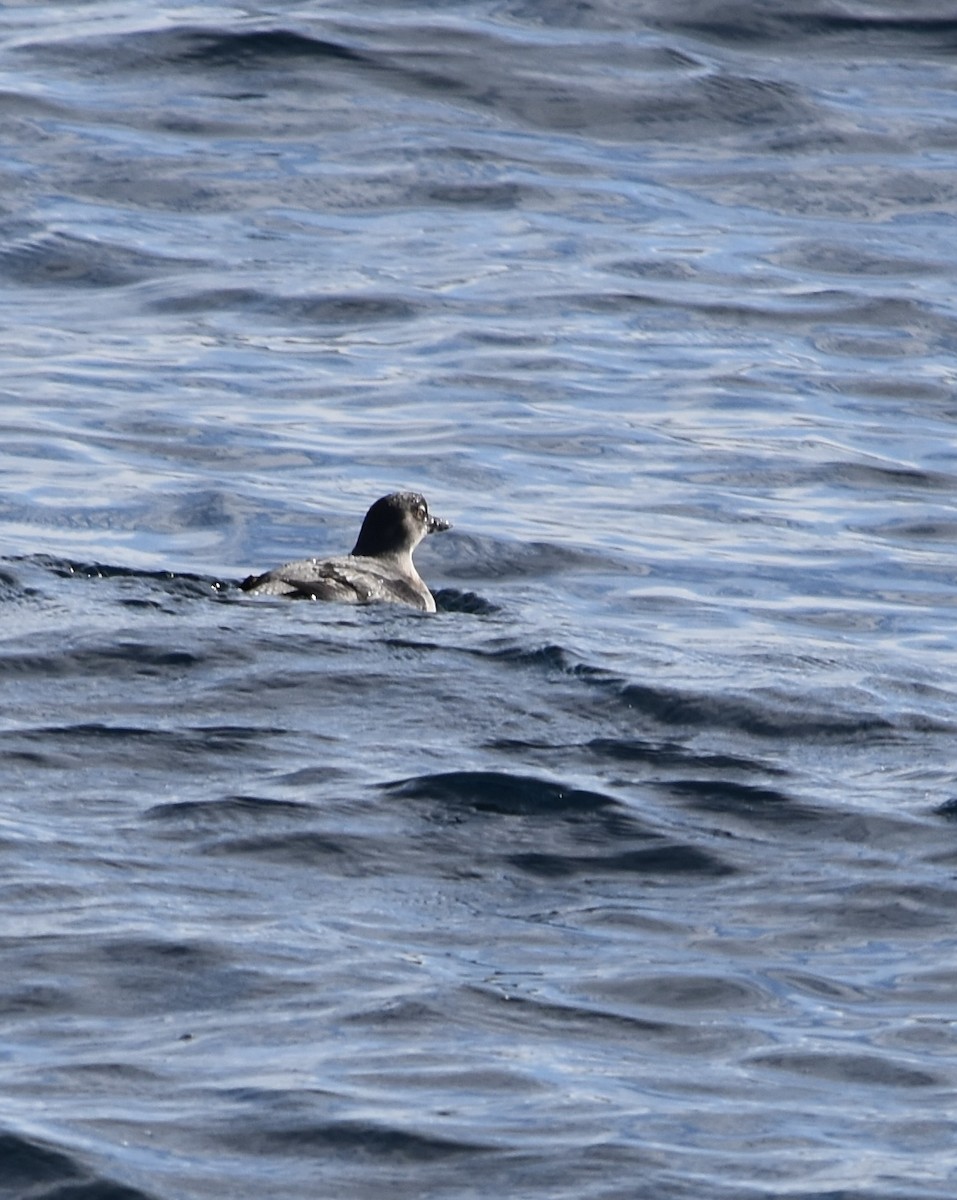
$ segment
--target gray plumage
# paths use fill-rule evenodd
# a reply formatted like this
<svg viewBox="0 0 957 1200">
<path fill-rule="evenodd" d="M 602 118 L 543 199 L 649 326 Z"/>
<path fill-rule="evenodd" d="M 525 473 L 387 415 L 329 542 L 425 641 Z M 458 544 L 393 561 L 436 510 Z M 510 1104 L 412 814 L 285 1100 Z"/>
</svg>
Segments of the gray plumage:
<svg viewBox="0 0 957 1200">
<path fill-rule="evenodd" d="M 251 595 L 268 595 L 357 604 L 384 602 L 402 604 L 435 613 L 435 599 L 415 569 L 412 559 L 413 550 L 426 535 L 451 528 L 450 522 L 430 515 L 425 499 L 419 493 L 395 493 L 377 500 L 368 510 L 351 554 L 327 559 L 313 558 L 294 561 L 257 576 L 249 576 L 239 586 Z"/>
</svg>

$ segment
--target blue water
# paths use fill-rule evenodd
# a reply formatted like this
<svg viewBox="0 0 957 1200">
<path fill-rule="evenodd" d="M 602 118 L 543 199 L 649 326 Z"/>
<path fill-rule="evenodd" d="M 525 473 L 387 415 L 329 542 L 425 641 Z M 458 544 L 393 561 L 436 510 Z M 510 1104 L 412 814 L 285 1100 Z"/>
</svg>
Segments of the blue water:
<svg viewBox="0 0 957 1200">
<path fill-rule="evenodd" d="M 286 1200 L 302 1196 L 698 1200 L 952 1200 L 957 1174 L 955 711 L 957 22 L 929 3 L 571 4 L 125 5 L 96 1 L 0 10 L 0 896 L 0 1196 L 24 1200 Z M 249 599 L 234 583 L 289 559 L 348 551 L 372 499 L 414 487 L 455 527 L 416 552 L 439 613 Z"/>
</svg>

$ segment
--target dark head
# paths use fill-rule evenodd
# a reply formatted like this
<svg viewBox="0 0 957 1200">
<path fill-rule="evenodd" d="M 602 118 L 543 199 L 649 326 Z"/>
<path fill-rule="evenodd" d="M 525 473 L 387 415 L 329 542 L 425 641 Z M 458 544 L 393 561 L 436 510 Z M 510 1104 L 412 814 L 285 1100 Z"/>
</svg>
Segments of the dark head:
<svg viewBox="0 0 957 1200">
<path fill-rule="evenodd" d="M 427 534 L 443 531 L 451 527 L 448 521 L 430 515 L 425 499 L 419 493 L 395 493 L 377 500 L 367 511 L 352 555 L 376 556 L 410 553 Z"/>
</svg>

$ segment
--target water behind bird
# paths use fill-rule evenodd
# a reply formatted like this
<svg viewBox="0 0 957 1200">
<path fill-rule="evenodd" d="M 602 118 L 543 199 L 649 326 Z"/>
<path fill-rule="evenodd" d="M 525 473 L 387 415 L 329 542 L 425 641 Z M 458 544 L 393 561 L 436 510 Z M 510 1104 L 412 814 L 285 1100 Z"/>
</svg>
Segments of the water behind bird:
<svg viewBox="0 0 957 1200">
<path fill-rule="evenodd" d="M 921 3 L 893 16 L 829 6 L 536 6 L 166 7 L 146 14 L 99 4 L 11 8 L 1 14 L 5 148 L 0 293 L 7 314 L 0 413 L 0 538 L 4 1062 L 0 1125 L 0 1194 L 141 1198 L 438 1196 L 949 1199 L 955 1170 L 952 1051 L 955 407 L 953 397 L 953 21 Z M 245 598 L 236 581 L 284 561 L 346 553 L 375 497 L 415 489 L 455 528 L 415 552 L 438 612 Z"/>
</svg>

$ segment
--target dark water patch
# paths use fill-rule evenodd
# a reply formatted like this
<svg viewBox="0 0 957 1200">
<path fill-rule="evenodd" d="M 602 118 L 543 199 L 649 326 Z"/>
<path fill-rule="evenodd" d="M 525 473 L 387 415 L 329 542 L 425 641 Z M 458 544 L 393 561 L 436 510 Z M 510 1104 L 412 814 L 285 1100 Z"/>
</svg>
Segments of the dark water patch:
<svg viewBox="0 0 957 1200">
<path fill-rule="evenodd" d="M 379 644 L 391 650 L 395 650 L 404 653 L 409 652 L 414 656 L 427 654 L 444 648 L 438 643 L 430 640 L 420 640 L 402 636 L 400 637 L 388 636 L 381 639 Z"/>
<path fill-rule="evenodd" d="M 563 743 L 515 738 L 497 738 L 486 743 L 487 748 L 518 758 L 524 762 L 537 761 L 553 767 L 558 763 L 595 763 L 605 767 L 627 765 L 643 769 L 639 774 L 649 774 L 673 768 L 723 774 L 728 773 L 769 776 L 789 775 L 788 770 L 774 764 L 739 755 L 702 751 L 670 741 L 661 741 L 630 737 L 596 737 L 587 741 Z"/>
<path fill-rule="evenodd" d="M 705 770 L 757 772 L 774 775 L 784 775 L 788 773 L 786 769 L 773 764 L 738 755 L 719 753 L 701 752 L 674 742 L 652 742 L 632 737 L 624 738 L 597 737 L 586 743 L 587 749 L 602 759 L 627 762 L 636 761 L 657 765 L 694 766 Z"/>
<path fill-rule="evenodd" d="M 228 956 L 224 950 L 210 942 L 165 941 L 149 938 L 119 938 L 105 940 L 96 946 L 96 954 L 104 963 L 173 972 L 202 970 L 212 966 L 218 966 L 228 960 Z"/>
<path fill-rule="evenodd" d="M 503 815 L 548 816 L 582 816 L 619 806 L 619 802 L 604 794 L 565 786 L 532 776 L 521 776 L 489 771 L 464 771 L 422 776 L 381 784 L 383 790 L 399 798 L 436 801 L 465 807 L 481 812 Z"/>
<path fill-rule="evenodd" d="M 549 671 L 556 671 L 566 674 L 572 674 L 577 665 L 567 651 L 562 647 L 555 644 L 550 644 L 532 648 L 514 645 L 499 649 L 483 649 L 477 652 L 481 655 L 521 667 L 543 668 Z"/>
<path fill-rule="evenodd" d="M 861 884 L 845 891 L 840 900 L 839 919 L 841 934 L 882 938 L 905 938 L 919 940 L 934 930 L 948 927 L 957 897 L 957 887 L 911 884 L 889 881 L 883 884 Z M 833 918 L 821 912 L 818 919 L 833 924 Z M 809 904 L 808 918 L 813 920 L 815 915 Z"/>
<path fill-rule="evenodd" d="M 647 975 L 598 981 L 589 985 L 589 993 L 619 1004 L 675 1010 L 726 1012 L 738 1014 L 750 1011 L 759 1011 L 774 1007 L 767 992 L 752 983 L 719 975 L 651 973 Z"/>
<path fill-rule="evenodd" d="M 842 460 L 807 465 L 799 462 L 752 457 L 742 452 L 733 466 L 691 473 L 688 477 L 700 486 L 757 489 L 833 488 L 837 493 L 847 489 L 866 494 L 886 503 L 892 499 L 926 501 L 925 493 L 940 493 L 949 497 L 957 493 L 957 477 L 950 473 L 916 469 L 891 462 L 858 462 Z M 729 511 L 722 516 L 708 514 L 712 521 L 737 522 L 743 518 L 737 513 Z M 703 510 L 686 509 L 678 511 L 703 512 Z M 774 522 L 768 519 L 768 525 L 773 528 Z M 750 524 L 754 518 L 744 517 Z"/>
<path fill-rule="evenodd" d="M 833 486 L 844 486 L 877 491 L 886 498 L 890 496 L 901 497 L 910 493 L 939 492 L 953 495 L 957 489 L 957 476 L 951 473 L 937 472 L 896 465 L 884 465 L 836 461 L 816 467 L 812 478 Z"/>
<path fill-rule="evenodd" d="M 204 828 L 253 824 L 263 821 L 270 822 L 278 817 L 303 817 L 316 815 L 314 806 L 301 802 L 246 795 L 239 795 L 210 800 L 182 801 L 154 805 L 144 813 L 144 819 L 195 828 Z"/>
<path fill-rule="evenodd" d="M 234 855 L 262 859 L 298 867 L 305 866 L 340 876 L 365 874 L 368 870 L 368 856 L 362 852 L 356 839 L 337 835 L 333 836 L 310 830 L 300 830 L 287 834 L 273 834 L 221 839 L 205 843 L 202 848 L 203 854 L 213 857 Z"/>
<path fill-rule="evenodd" d="M 419 91 L 438 89 L 456 96 L 458 102 L 492 110 L 501 118 L 531 129 L 621 141 L 689 140 L 735 134 L 747 129 L 753 145 L 754 130 L 816 125 L 826 127 L 832 122 L 829 109 L 814 103 L 809 93 L 766 73 L 751 75 L 720 64 L 705 72 L 701 63 L 683 55 L 669 54 L 656 47 L 610 41 L 592 44 L 554 43 L 548 47 L 549 67 L 541 70 L 527 69 L 528 47 L 513 40 L 478 36 L 463 37 L 460 47 L 431 56 L 423 70 L 423 56 L 391 54 L 389 84 Z M 628 75 L 628 86 L 622 87 L 622 72 Z"/>
<path fill-rule="evenodd" d="M 710 853 L 688 845 L 669 844 L 602 855 L 584 855 L 530 852 L 508 856 L 508 861 L 529 874 L 545 878 L 557 879 L 575 875 L 600 875 L 617 874 L 651 876 L 689 875 L 694 877 L 715 878 L 735 873 L 735 869 Z"/>
<path fill-rule="evenodd" d="M 433 203 L 462 207 L 478 207 L 484 211 L 498 209 L 508 210 L 519 207 L 529 190 L 514 183 L 482 182 L 484 183 L 441 184 L 435 183 L 424 185 L 420 189 L 421 199 L 427 206 Z M 411 201 L 415 198 L 410 195 L 407 200 Z"/>
<path fill-rule="evenodd" d="M 214 289 L 200 289 L 184 290 L 158 297 L 152 295 L 142 303 L 145 309 L 161 314 L 187 314 L 237 310 L 256 310 L 264 307 L 274 300 L 267 292 L 247 287 L 224 286 Z"/>
<path fill-rule="evenodd" d="M 919 403 L 935 409 L 943 420 L 952 422 L 957 419 L 957 408 L 953 404 L 953 392 L 942 382 L 916 378 L 912 373 L 902 374 L 889 370 L 886 374 L 882 373 L 872 364 L 871 371 L 865 375 L 857 373 L 847 378 L 835 377 L 831 386 L 836 394 L 851 397 L 857 400 L 866 397 L 888 400 L 909 406 Z"/>
<path fill-rule="evenodd" d="M 849 54 L 855 58 L 883 57 L 889 54 L 895 59 L 912 55 L 949 58 L 957 48 L 957 19 L 937 13 L 845 12 L 829 4 L 807 4 L 803 8 L 791 9 L 776 5 L 733 4 L 720 6 L 720 18 L 715 18 L 716 7 L 705 0 L 678 14 L 670 13 L 665 16 L 648 13 L 645 18 L 652 27 L 689 34 L 732 48 L 773 47 L 776 54 L 815 56 L 822 53 Z"/>
<path fill-rule="evenodd" d="M 813 168 L 789 171 L 779 167 L 724 174 L 716 171 L 708 173 L 707 181 L 688 180 L 689 188 L 707 188 L 709 198 L 734 207 L 750 206 L 760 211 L 822 221 L 888 221 L 919 213 L 931 215 L 952 211 L 957 193 L 957 187 L 950 178 L 941 178 L 938 172 L 901 170 L 894 172 L 876 164 L 872 166 Z M 942 332 L 953 323 L 940 311 L 916 302 L 893 300 L 891 306 L 913 314 L 915 328 L 921 326 L 920 312 L 925 314 L 923 319 Z M 885 301 L 857 303 L 853 293 L 847 293 L 844 300 L 854 313 L 854 324 L 869 324 L 885 306 Z M 821 319 L 841 323 L 841 305 L 835 305 Z"/>
<path fill-rule="evenodd" d="M 198 260 L 168 257 L 96 239 L 89 239 L 66 233 L 50 233 L 0 248 L 0 274 L 22 285 L 58 288 L 73 286 L 96 288 L 115 288 L 141 282 L 146 279 L 172 274 L 200 265 Z"/>
<path fill-rule="evenodd" d="M 887 1056 L 840 1052 L 833 1045 L 818 1053 L 786 1052 L 753 1056 L 749 1061 L 754 1065 L 802 1076 L 828 1080 L 847 1087 L 937 1088 L 950 1085 L 946 1072 L 935 1074 L 894 1060 Z"/>
<path fill-rule="evenodd" d="M 940 542 L 949 545 L 957 544 L 957 520 L 943 519 L 922 521 L 892 520 L 873 525 L 849 526 L 855 531 L 897 544 L 911 541 L 922 542 Z"/>
<path fill-rule="evenodd" d="M 86 898 L 85 890 L 81 887 L 56 879 L 40 881 L 34 878 L 18 878 L 16 871 L 10 871 L 0 889 L 7 911 L 21 911 L 26 908 L 37 911 L 58 913 L 81 907 Z M 17 863 L 22 866 L 23 850 L 23 841 L 10 839 L 3 841 L 2 848 L 9 853 L 8 866 Z"/>
<path fill-rule="evenodd" d="M 449 579 L 492 580 L 539 578 L 579 571 L 621 570 L 622 561 L 609 554 L 568 544 L 534 541 L 511 543 L 492 537 L 456 532 L 442 547 L 442 574 Z"/>
<path fill-rule="evenodd" d="M 18 749 L 14 750 L 4 749 L 0 751 L 0 758 L 9 768 L 40 769 L 55 769 L 65 766 L 65 760 L 57 755 L 34 751 Z"/>
<path fill-rule="evenodd" d="M 157 612 L 167 611 L 167 606 L 157 599 L 143 598 L 122 597 L 117 600 L 117 604 L 122 608 L 126 609 Z"/>
<path fill-rule="evenodd" d="M 274 777 L 274 782 L 280 785 L 288 787 L 324 789 L 337 780 L 343 780 L 351 778 L 351 773 L 347 768 L 324 764 L 320 766 L 310 766 L 298 768 L 292 771 L 281 773 Z"/>
<path fill-rule="evenodd" d="M 285 1156 L 327 1159 L 343 1157 L 386 1164 L 423 1164 L 491 1151 L 496 1148 L 491 1144 L 447 1138 L 369 1122 L 335 1120 L 321 1121 L 299 1121 L 264 1129 L 262 1122 L 224 1138 L 225 1142 L 249 1153 L 280 1153 Z"/>
<path fill-rule="evenodd" d="M 695 811 L 740 817 L 759 824 L 778 824 L 791 825 L 818 821 L 824 816 L 823 812 L 776 789 L 722 780 L 674 780 L 667 784 L 667 791 L 684 799 L 689 807 Z"/>
<path fill-rule="evenodd" d="M 690 282 L 699 278 L 700 270 L 694 265 L 678 259 L 622 259 L 610 261 L 604 264 L 604 269 L 611 273 L 628 277 L 653 280 L 666 283 L 683 282 Z"/>
<path fill-rule="evenodd" d="M 957 797 L 952 797 L 936 806 L 931 810 L 935 815 L 943 818 L 948 821 L 957 822 Z"/>
<path fill-rule="evenodd" d="M 494 988 L 471 987 L 467 990 L 480 1002 L 480 1011 L 475 1015 L 483 1027 L 498 1026 L 511 1037 L 532 1045 L 539 1041 L 553 1042 L 563 1046 L 603 1042 L 617 1060 L 624 1056 L 631 1062 L 633 1055 L 664 1053 L 685 1058 L 727 1056 L 733 1047 L 741 1054 L 760 1041 L 754 1033 L 738 1025 L 734 1028 L 715 1014 L 726 1014 L 726 1009 L 713 1009 L 712 1020 L 705 1025 L 689 1006 L 690 1018 L 688 1022 L 673 1019 L 676 1009 L 669 1010 L 670 1019 L 664 1020 L 660 1010 L 653 1015 L 621 1010 L 617 997 L 611 997 L 607 1007 L 590 1004 L 558 1003 L 527 994 L 512 987 L 504 992 Z M 602 1176 L 600 1195 L 606 1194 L 607 1176 Z"/>
<path fill-rule="evenodd" d="M 195 573 L 162 569 L 154 570 L 126 567 L 121 565 L 75 561 L 39 554 L 15 557 L 11 561 L 38 565 L 52 574 L 64 578 L 78 578 L 113 580 L 140 580 L 161 585 L 167 591 L 205 598 L 230 598 L 229 594 L 234 588 L 234 583 L 211 576 Z"/>
<path fill-rule="evenodd" d="M 158 297 L 152 296 L 143 303 L 146 309 L 163 314 L 185 314 L 236 311 L 261 319 L 265 317 L 282 325 L 291 322 L 350 328 L 382 323 L 413 321 L 422 315 L 425 303 L 393 295 L 377 293 L 285 296 L 249 288 L 227 287 L 184 292 Z"/>
<path fill-rule="evenodd" d="M 199 667 L 206 657 L 190 651 L 163 649 L 148 644 L 132 642 L 113 645 L 92 650 L 76 650 L 66 657 L 71 662 L 66 667 L 70 666 L 84 674 L 93 674 L 105 665 L 109 673 L 118 662 L 135 665 L 136 674 L 149 675 L 164 675 L 171 669 L 177 671 Z"/>
<path fill-rule="evenodd" d="M 873 998 L 868 990 L 839 979 L 812 974 L 806 971 L 786 970 L 773 972 L 773 977 L 781 981 L 784 985 L 816 1000 L 846 1004 L 858 1004 Z"/>
<path fill-rule="evenodd" d="M 106 1059 L 102 1061 L 92 1061 L 70 1064 L 69 1071 L 81 1081 L 87 1094 L 115 1094 L 117 1088 L 141 1088 L 156 1084 L 163 1085 L 164 1077 L 160 1071 L 148 1070 L 132 1064 L 115 1060 Z"/>
<path fill-rule="evenodd" d="M 628 684 L 620 690 L 619 696 L 625 707 L 663 724 L 686 727 L 690 730 L 716 728 L 732 729 L 747 735 L 765 738 L 826 740 L 868 737 L 892 731 L 894 723 L 875 714 L 853 713 L 837 710 L 830 714 L 799 711 L 797 705 L 785 707 L 770 701 L 725 695 L 708 695 L 638 684 Z"/>
<path fill-rule="evenodd" d="M 503 647 L 495 645 L 468 651 L 474 655 L 484 659 L 502 662 L 510 666 L 554 672 L 576 678 L 599 682 L 616 682 L 621 678 L 603 668 L 595 667 L 581 661 L 571 652 L 556 643 L 532 646 L 510 644 Z"/>
<path fill-rule="evenodd" d="M 510 987 L 505 991 L 493 986 L 471 986 L 465 990 L 464 1002 L 471 997 L 478 1002 L 474 1017 L 484 1028 L 498 1026 L 509 1035 L 531 1045 L 540 1042 L 549 1043 L 556 1039 L 559 1045 L 593 1045 L 600 1040 L 616 1056 L 663 1052 L 684 1057 L 727 1055 L 733 1046 L 742 1052 L 760 1040 L 751 1031 L 731 1028 L 721 1019 L 705 1026 L 695 1015 L 692 1007 L 690 1022 L 663 1018 L 660 1012 L 650 1015 L 621 1010 L 614 998 L 608 1007 L 584 1003 L 559 1003 Z M 719 1007 L 715 1013 L 727 1012 Z"/>
<path fill-rule="evenodd" d="M 243 31 L 184 28 L 165 32 L 160 36 L 169 41 L 175 40 L 179 48 L 176 60 L 214 67 L 250 67 L 277 62 L 283 66 L 295 60 L 324 62 L 329 60 L 372 65 L 375 60 L 343 44 L 284 28 Z"/>
<path fill-rule="evenodd" d="M 13 1200 L 154 1200 L 160 1193 L 150 1194 L 95 1174 L 77 1158 L 35 1138 L 9 1132 L 0 1132 L 0 1194 Z"/>
<path fill-rule="evenodd" d="M 459 613 L 481 616 L 491 616 L 501 612 L 502 608 L 474 592 L 451 588 L 433 589 L 433 595 L 438 612 Z"/>
<path fill-rule="evenodd" d="M 807 291 L 799 299 L 790 296 L 775 303 L 712 300 L 706 294 L 690 299 L 669 293 L 570 294 L 564 297 L 543 298 L 542 302 L 566 313 L 577 307 L 587 312 L 615 311 L 625 314 L 636 309 L 661 310 L 660 324 L 671 322 L 673 312 L 679 318 L 691 308 L 709 325 L 719 328 L 732 324 L 738 328 L 785 328 L 792 333 L 803 332 L 814 336 L 823 347 L 844 329 L 856 338 L 913 339 L 908 350 L 900 349 L 900 353 L 926 353 L 930 347 L 951 348 L 957 338 L 957 322 L 932 304 L 893 297 L 862 299 L 853 292 L 834 289 Z M 651 311 L 648 320 L 655 320 L 656 313 Z"/>
<path fill-rule="evenodd" d="M 0 115 L 7 118 L 42 117 L 63 117 L 70 110 L 49 98 L 18 91 L 0 89 Z"/>
<path fill-rule="evenodd" d="M 344 1024 L 354 1025 L 370 1031 L 383 1027 L 391 1031 L 405 1028 L 416 1033 L 425 1027 L 441 1022 L 443 1018 L 443 1011 L 440 1005 L 417 999 L 402 998 L 390 999 L 384 1003 L 375 1003 L 344 1015 Z"/>
<path fill-rule="evenodd" d="M 670 99 L 678 101 L 678 112 L 673 108 L 667 123 L 671 128 L 673 123 L 682 125 L 685 136 L 699 123 L 708 122 L 713 132 L 720 133 L 723 126 L 730 130 L 745 126 L 756 130 L 773 126 L 777 133 L 799 122 L 812 122 L 819 128 L 828 124 L 826 114 L 810 101 L 808 93 L 779 80 L 724 71 L 718 71 L 694 80 L 689 89 L 687 79 Z"/>
<path fill-rule="evenodd" d="M 9 595 L 18 596 L 23 594 L 26 590 L 20 578 L 12 571 L 6 568 L 0 567 L 0 596 Z"/>
<path fill-rule="evenodd" d="M 39 983 L 23 983 L 10 986 L 10 990 L 0 987 L 0 1015 L 10 1018 L 46 1014 L 57 1015 L 69 1010 L 71 1002 L 71 994 L 68 988 Z"/>
<path fill-rule="evenodd" d="M 419 317 L 424 306 L 399 297 L 378 294 L 366 295 L 340 294 L 281 298 L 269 306 L 267 310 L 284 319 L 334 326 L 359 326 L 383 322 L 406 322 Z"/>
<path fill-rule="evenodd" d="M 236 29 L 181 25 L 162 29 L 137 30 L 114 37 L 97 36 L 54 38 L 19 45 L 18 51 L 44 62 L 77 64 L 81 70 L 94 73 L 107 69 L 116 73 L 197 69 L 202 70 L 239 70 L 245 73 L 261 68 L 289 68 L 295 65 L 336 64 L 375 66 L 375 60 L 344 44 L 286 28 Z"/>
<path fill-rule="evenodd" d="M 90 936 L 82 939 L 40 938 L 18 946 L 16 955 L 24 976 L 41 975 L 31 983 L 47 987 L 41 976 L 53 971 L 62 980 L 59 1013 L 90 1014 L 97 1016 L 145 1016 L 165 1011 L 211 1011 L 246 1000 L 259 988 L 257 973 L 235 964 L 230 953 L 219 944 L 127 937 L 108 937 L 101 939 Z"/>
<path fill-rule="evenodd" d="M 122 758 L 126 761 L 132 756 L 149 754 L 149 761 L 162 761 L 171 766 L 171 756 L 194 756 L 198 753 L 223 753 L 241 755 L 258 753 L 264 742 L 285 734 L 285 730 L 236 726 L 204 726 L 175 730 L 165 730 L 142 726 L 87 722 L 74 724 L 17 730 L 15 736 L 28 742 L 34 741 L 47 742 L 57 745 L 60 751 L 85 749 L 94 752 L 100 749 L 110 754 L 114 765 Z"/>
<path fill-rule="evenodd" d="M 256 707 L 275 708 L 274 698 L 288 696 L 315 706 L 318 697 L 315 671 L 290 669 L 254 675 L 247 674 L 242 681 L 232 685 L 236 697 L 251 698 Z M 384 695 L 393 695 L 396 687 L 396 675 L 387 671 L 372 670 L 349 666 L 335 672 L 325 664 L 322 671 L 322 692 L 328 696 L 348 697 L 348 712 L 357 704 L 365 703 L 371 707 L 381 702 Z M 342 655 L 356 654 L 355 647 L 335 647 L 325 643 L 314 643 L 300 637 L 298 644 L 304 654 L 319 646 L 324 653 Z M 254 603 L 287 605 L 287 598 L 264 598 Z M 314 735 L 317 741 L 327 742 L 334 739 L 319 729 Z M 334 607 L 318 604 L 318 608 Z"/>
<path fill-rule="evenodd" d="M 771 257 L 776 264 L 803 272 L 812 271 L 827 275 L 859 277 L 891 278 L 895 277 L 910 278 L 916 274 L 927 276 L 942 272 L 946 269 L 943 263 L 923 259 L 919 260 L 878 251 L 871 246 L 860 246 L 813 241 L 789 246 L 787 250 Z"/>
<path fill-rule="evenodd" d="M 525 1030 L 528 1037 L 538 1039 L 557 1032 L 561 1037 L 580 1036 L 601 1036 L 604 1031 L 615 1037 L 672 1035 L 679 1027 L 677 1023 L 616 1012 L 580 1004 L 563 1004 L 511 990 L 506 995 L 496 988 L 473 986 L 465 989 L 486 1007 L 491 1003 L 508 1021 Z"/>
<path fill-rule="evenodd" d="M 380 785 L 388 796 L 417 805 L 408 818 L 425 823 L 415 850 L 448 865 L 443 871 L 451 877 L 471 877 L 516 866 L 525 874 L 562 878 L 573 874 L 704 869 L 704 859 L 691 851 L 684 857 L 638 814 L 607 794 L 568 786 L 538 777 L 490 771 L 470 771 L 421 776 Z"/>
</svg>

